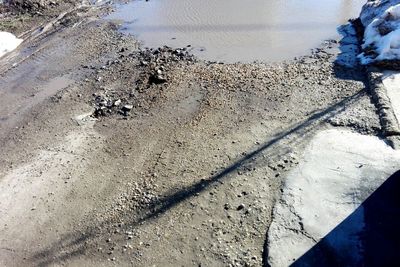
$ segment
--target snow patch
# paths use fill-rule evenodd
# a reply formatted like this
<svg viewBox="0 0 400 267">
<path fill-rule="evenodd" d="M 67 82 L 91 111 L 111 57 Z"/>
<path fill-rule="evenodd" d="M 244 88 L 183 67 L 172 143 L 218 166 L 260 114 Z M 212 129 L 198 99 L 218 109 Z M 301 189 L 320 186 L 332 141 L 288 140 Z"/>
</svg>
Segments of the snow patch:
<svg viewBox="0 0 400 267">
<path fill-rule="evenodd" d="M 0 31 L 0 57 L 4 56 L 7 53 L 15 49 L 16 48 L 21 44 L 23 40 L 18 38 L 14 35 L 8 32 L 6 32 Z"/>
<path fill-rule="evenodd" d="M 363 7 L 361 12 L 360 17 L 362 24 L 366 27 L 376 18 L 380 16 L 390 7 L 395 5 L 400 4 L 400 0 L 369 0 Z"/>
<path fill-rule="evenodd" d="M 364 52 L 359 55 L 360 60 L 362 64 L 369 64 L 377 61 L 388 60 L 393 60 L 400 59 L 400 4 L 397 4 L 388 8 L 385 12 L 376 18 L 366 27 L 364 35 L 364 42 L 362 46 Z"/>
</svg>

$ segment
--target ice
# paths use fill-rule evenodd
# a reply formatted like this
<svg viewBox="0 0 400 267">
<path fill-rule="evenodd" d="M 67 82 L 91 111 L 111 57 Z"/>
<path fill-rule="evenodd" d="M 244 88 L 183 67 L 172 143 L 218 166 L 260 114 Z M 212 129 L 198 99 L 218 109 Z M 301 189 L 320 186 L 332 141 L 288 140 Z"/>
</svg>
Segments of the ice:
<svg viewBox="0 0 400 267">
<path fill-rule="evenodd" d="M 0 31 L 0 57 L 4 56 L 7 53 L 15 49 L 16 48 L 21 44 L 23 40 L 18 38 L 11 33 L 7 32 Z"/>
</svg>

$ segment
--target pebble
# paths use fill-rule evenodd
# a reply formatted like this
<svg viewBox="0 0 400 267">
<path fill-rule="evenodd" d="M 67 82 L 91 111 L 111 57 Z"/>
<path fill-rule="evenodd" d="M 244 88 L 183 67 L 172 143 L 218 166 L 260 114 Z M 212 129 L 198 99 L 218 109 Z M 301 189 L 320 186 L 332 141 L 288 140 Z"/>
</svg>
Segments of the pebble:
<svg viewBox="0 0 400 267">
<path fill-rule="evenodd" d="M 243 210 L 245 208 L 245 204 L 241 203 L 243 204 L 240 204 L 237 208 L 238 211 Z"/>
<path fill-rule="evenodd" d="M 114 106 L 119 106 L 120 105 L 122 101 L 119 99 L 114 102 Z"/>
<path fill-rule="evenodd" d="M 124 111 L 131 111 L 133 109 L 133 105 L 129 104 L 125 105 L 122 107 L 123 112 Z"/>
</svg>

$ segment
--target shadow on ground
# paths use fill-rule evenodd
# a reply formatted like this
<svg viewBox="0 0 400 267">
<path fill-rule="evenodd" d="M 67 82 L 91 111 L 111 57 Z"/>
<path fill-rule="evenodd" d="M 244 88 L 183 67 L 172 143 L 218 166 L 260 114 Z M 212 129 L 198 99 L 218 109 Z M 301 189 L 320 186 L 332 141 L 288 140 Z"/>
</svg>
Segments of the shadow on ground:
<svg viewBox="0 0 400 267">
<path fill-rule="evenodd" d="M 267 159 L 282 153 L 281 147 L 294 146 L 311 137 L 319 127 L 323 123 L 330 118 L 342 112 L 350 105 L 366 94 L 366 90 L 361 90 L 355 94 L 340 101 L 322 110 L 317 110 L 305 120 L 298 123 L 278 133 L 269 140 L 259 146 L 228 166 L 214 172 L 216 174 L 206 179 L 202 179 L 190 186 L 171 192 L 160 198 L 149 206 L 149 208 L 137 216 L 132 215 L 130 219 L 130 224 L 125 224 L 128 226 L 135 226 L 155 219 L 181 203 L 198 194 L 200 194 L 212 186 L 233 177 L 238 170 L 251 170 L 258 165 L 265 164 Z M 37 253 L 27 260 L 39 266 L 47 266 L 65 261 L 86 253 L 89 247 L 88 242 L 101 238 L 101 234 L 98 229 L 110 225 L 110 221 L 105 221 L 94 229 L 87 229 L 83 232 L 77 232 L 62 236 L 59 240 L 47 248 Z"/>
<path fill-rule="evenodd" d="M 356 80 L 364 82 L 366 81 L 366 78 L 363 66 L 359 64 L 357 57 L 361 51 L 359 35 L 359 30 L 356 22 L 349 22 L 349 23 L 342 25 L 337 28 L 337 31 L 341 37 L 339 44 L 339 52 L 334 62 L 334 68 L 335 76 L 341 79 L 348 80 Z"/>
<path fill-rule="evenodd" d="M 312 248 L 306 253 L 292 264 L 293 267 L 320 266 L 332 267 L 347 266 L 398 266 L 399 262 L 400 242 L 400 171 L 398 171 L 391 176 L 374 192 L 349 216 Z M 354 229 L 361 227 L 355 224 L 360 222 L 360 217 L 363 222 L 363 231 L 356 236 Z M 357 241 L 356 245 L 352 240 Z"/>
<path fill-rule="evenodd" d="M 241 159 L 226 167 L 224 169 L 208 179 L 203 179 L 191 186 L 170 194 L 154 203 L 152 211 L 144 216 L 139 222 L 139 223 L 156 217 L 172 208 L 190 197 L 202 192 L 212 185 L 228 178 L 230 175 L 235 173 L 239 170 L 251 170 L 257 165 L 265 163 L 263 155 L 270 158 L 282 153 L 282 149 L 278 149 L 276 148 L 284 143 L 287 145 L 293 146 L 305 140 L 312 135 L 319 124 L 334 116 L 342 111 L 351 103 L 352 103 L 361 97 L 365 91 L 361 91 L 356 94 L 341 101 L 324 110 L 315 113 L 303 122 L 296 125 L 279 133 L 256 149 L 245 154 Z M 275 151 L 271 151 L 273 147 Z"/>
<path fill-rule="evenodd" d="M 191 33 L 196 32 L 220 32 L 224 33 L 229 32 L 250 32 L 270 30 L 281 31 L 287 31 L 292 32 L 307 29 L 311 27 L 318 27 L 318 29 L 329 29 L 332 25 L 328 23 L 319 23 L 312 22 L 308 23 L 291 23 L 275 25 L 263 24 L 237 24 L 215 25 L 195 25 L 185 24 L 177 26 L 173 25 L 153 25 L 149 26 L 137 25 L 134 26 L 136 32 L 187 32 Z M 129 25 L 134 23 L 136 21 L 129 21 L 123 30 L 131 30 Z"/>
<path fill-rule="evenodd" d="M 299 259 L 294 262 L 291 266 L 302 267 L 308 266 L 312 267 L 317 266 L 337 267 L 342 266 L 398 266 L 398 260 L 396 260 L 396 253 L 400 252 L 400 230 L 396 228 L 400 222 L 400 195 L 397 193 L 400 189 L 400 170 L 394 174 L 379 188 L 374 192 L 370 192 L 370 197 L 346 219 Z M 340 26 L 336 29 L 341 36 L 339 43 L 339 52 L 334 61 L 334 68 L 335 76 L 341 79 L 362 81 L 367 89 L 368 87 L 364 67 L 359 64 L 357 57 L 360 52 L 360 34 L 363 29 L 357 26 L 357 20 Z M 264 266 L 270 266 L 267 261 L 268 257 L 268 235 L 264 247 Z M 359 229 L 363 229 L 361 234 Z"/>
<path fill-rule="evenodd" d="M 154 220 L 179 204 L 202 192 L 206 191 L 211 186 L 233 177 L 238 170 L 252 170 L 249 166 L 254 167 L 261 164 L 265 164 L 267 159 L 283 153 L 279 148 L 297 145 L 312 136 L 322 123 L 342 112 L 350 105 L 356 102 L 367 93 L 364 89 L 322 110 L 315 110 L 308 118 L 293 125 L 271 137 L 271 139 L 260 145 L 253 150 L 246 153 L 230 165 L 218 170 L 213 171 L 217 173 L 207 179 L 202 179 L 188 187 L 182 188 L 168 193 L 151 204 L 148 209 L 144 211 L 138 216 L 132 215 L 129 226 L 136 226 L 140 224 Z M 86 253 L 89 247 L 88 243 L 101 237 L 98 229 L 111 223 L 105 220 L 102 225 L 98 225 L 95 229 L 86 229 L 84 233 L 71 233 L 62 237 L 56 242 L 47 248 L 39 252 L 27 260 L 39 266 L 46 266 L 56 264 L 73 258 Z M 338 78 L 365 81 L 365 76 L 358 74 L 359 70 L 352 67 L 341 65 L 336 62 L 334 72 Z"/>
</svg>

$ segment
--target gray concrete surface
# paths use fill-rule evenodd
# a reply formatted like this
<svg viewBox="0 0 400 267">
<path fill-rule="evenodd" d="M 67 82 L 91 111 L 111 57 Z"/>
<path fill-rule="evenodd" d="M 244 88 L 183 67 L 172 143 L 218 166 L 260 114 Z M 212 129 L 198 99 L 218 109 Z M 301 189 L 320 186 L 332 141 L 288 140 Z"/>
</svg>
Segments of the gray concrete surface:
<svg viewBox="0 0 400 267">
<path fill-rule="evenodd" d="M 275 207 L 273 221 L 268 234 L 267 248 L 268 253 L 267 260 L 271 266 L 343 266 L 360 266 L 373 260 L 367 258 L 366 252 L 372 243 L 376 244 L 380 242 L 368 241 L 371 208 L 368 200 L 394 173 L 400 169 L 400 151 L 394 150 L 383 141 L 375 137 L 362 135 L 343 130 L 334 130 L 321 131 L 314 138 L 305 150 L 303 159 L 299 166 L 288 175 L 281 198 Z M 385 209 L 379 210 L 385 215 Z"/>
<path fill-rule="evenodd" d="M 400 74 L 398 71 L 389 71 L 387 70 L 383 72 L 382 79 L 382 83 L 386 97 L 389 103 L 389 109 L 392 114 L 392 124 L 395 128 L 399 129 L 399 131 L 393 135 L 388 137 L 388 139 L 390 142 L 391 146 L 397 149 L 400 149 Z"/>
<path fill-rule="evenodd" d="M 388 93 L 388 89 L 387 84 L 391 83 L 388 80 L 387 75 L 373 68 L 369 68 L 368 73 L 368 78 L 370 90 L 373 100 L 378 110 L 379 115 L 382 128 L 383 135 L 387 137 L 393 136 L 400 135 L 400 129 L 398 121 L 396 117 L 394 109 L 392 103 L 396 103 L 395 98 L 394 100 L 395 95 Z M 385 83 L 383 82 L 385 79 Z"/>
<path fill-rule="evenodd" d="M 399 72 L 389 71 L 384 71 L 384 76 L 382 81 L 384 85 L 386 88 L 387 95 L 390 101 L 397 123 L 400 121 L 400 74 Z"/>
</svg>

